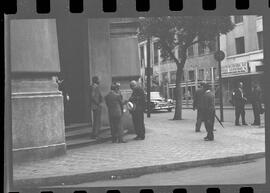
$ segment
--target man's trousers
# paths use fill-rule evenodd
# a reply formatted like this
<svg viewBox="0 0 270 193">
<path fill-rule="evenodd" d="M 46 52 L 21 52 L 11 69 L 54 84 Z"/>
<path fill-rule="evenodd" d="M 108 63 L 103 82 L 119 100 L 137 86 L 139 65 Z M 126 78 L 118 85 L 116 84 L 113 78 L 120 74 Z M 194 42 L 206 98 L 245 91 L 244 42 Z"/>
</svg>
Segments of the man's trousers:
<svg viewBox="0 0 270 193">
<path fill-rule="evenodd" d="M 144 117 L 144 112 L 142 111 L 134 111 L 133 113 L 132 111 L 133 126 L 134 124 L 135 133 L 136 133 L 138 137 L 143 138 L 145 138 L 145 132 Z"/>
<path fill-rule="evenodd" d="M 242 124 L 246 124 L 245 117 L 245 110 L 244 106 L 238 106 L 240 107 L 236 106 L 235 109 L 235 124 L 239 124 L 239 119 L 241 114 Z"/>
<path fill-rule="evenodd" d="M 93 130 L 92 135 L 95 137 L 97 137 L 99 133 L 101 125 L 101 108 L 96 108 L 98 109 L 93 109 Z"/>
</svg>

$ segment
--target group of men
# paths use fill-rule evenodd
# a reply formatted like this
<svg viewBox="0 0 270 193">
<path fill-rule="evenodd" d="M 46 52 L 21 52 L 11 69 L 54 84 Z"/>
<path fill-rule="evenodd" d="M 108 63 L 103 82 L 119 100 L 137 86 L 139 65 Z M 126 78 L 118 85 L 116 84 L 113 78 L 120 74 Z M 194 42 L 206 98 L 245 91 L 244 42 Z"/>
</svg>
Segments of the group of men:
<svg viewBox="0 0 270 193">
<path fill-rule="evenodd" d="M 123 132 L 122 119 L 124 111 L 124 104 L 128 107 L 129 112 L 131 113 L 135 132 L 137 136 L 133 140 L 145 140 L 144 110 L 145 106 L 145 97 L 143 89 L 138 85 L 136 81 L 130 81 L 130 87 L 132 90 L 132 94 L 129 100 L 124 101 L 120 89 L 120 83 L 114 83 L 111 85 L 111 89 L 109 93 L 104 97 L 106 105 L 108 109 L 108 113 L 110 126 L 111 130 L 112 140 L 113 143 L 127 143 L 123 139 Z M 101 126 L 101 105 L 103 101 L 103 97 L 100 91 L 99 86 L 99 79 L 96 75 L 92 79 L 92 83 L 90 91 L 91 101 L 91 107 L 93 114 L 93 127 L 92 138 L 98 138 L 99 131 Z"/>
<path fill-rule="evenodd" d="M 241 82 L 239 82 L 237 87 L 232 93 L 232 98 L 230 102 L 235 106 L 235 124 L 236 126 L 240 126 L 239 119 L 241 115 L 242 122 L 242 125 L 247 125 L 246 121 L 245 120 L 245 104 L 246 104 L 248 100 L 245 96 L 244 92 L 243 91 L 243 83 Z M 255 82 L 252 86 L 252 91 L 249 99 L 252 105 L 254 117 L 254 121 L 252 124 L 252 125 L 259 126 L 261 122 L 260 119 L 260 114 L 264 113 L 263 112 L 262 103 L 262 93 L 260 88 L 258 84 L 256 83 Z"/>
<path fill-rule="evenodd" d="M 214 100 L 215 96 L 211 92 L 210 85 L 206 83 L 201 83 L 200 87 L 195 93 L 193 99 L 193 110 L 197 110 L 197 117 L 195 129 L 195 132 L 200 132 L 202 122 L 204 122 L 207 133 L 207 135 L 204 139 L 207 141 L 214 141 L 214 137 L 213 130 L 214 132 L 215 109 L 215 104 Z M 243 88 L 243 83 L 239 82 L 236 88 L 232 93 L 232 98 L 230 101 L 235 107 L 235 125 L 240 127 L 239 119 L 241 115 L 242 125 L 247 125 L 245 118 L 245 104 L 247 103 L 247 99 L 244 95 Z M 252 125 L 260 126 L 260 116 L 263 112 L 262 103 L 262 93 L 260 88 L 258 84 L 253 84 L 251 94 L 249 99 L 252 105 L 254 116 L 254 121 Z"/>
</svg>

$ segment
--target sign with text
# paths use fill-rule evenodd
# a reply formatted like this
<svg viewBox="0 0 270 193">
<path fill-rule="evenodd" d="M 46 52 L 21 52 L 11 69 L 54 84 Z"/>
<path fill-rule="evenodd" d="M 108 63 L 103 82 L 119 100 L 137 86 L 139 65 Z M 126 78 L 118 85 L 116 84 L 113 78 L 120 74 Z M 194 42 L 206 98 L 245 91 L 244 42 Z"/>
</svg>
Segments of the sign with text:
<svg viewBox="0 0 270 193">
<path fill-rule="evenodd" d="M 243 62 L 239 63 L 229 64 L 221 67 L 221 73 L 224 74 L 231 74 L 244 73 L 248 73 L 248 62 Z"/>
</svg>

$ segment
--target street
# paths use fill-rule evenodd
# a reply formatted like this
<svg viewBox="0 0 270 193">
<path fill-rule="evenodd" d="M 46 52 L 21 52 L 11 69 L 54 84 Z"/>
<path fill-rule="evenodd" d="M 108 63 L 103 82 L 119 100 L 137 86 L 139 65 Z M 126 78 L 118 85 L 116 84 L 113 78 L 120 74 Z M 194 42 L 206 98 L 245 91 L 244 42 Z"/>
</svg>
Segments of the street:
<svg viewBox="0 0 270 193">
<path fill-rule="evenodd" d="M 234 123 L 235 119 L 235 112 L 233 108 L 229 109 L 225 109 L 223 110 L 224 116 L 224 120 L 225 122 L 229 122 Z M 194 111 L 191 109 L 183 109 L 183 119 L 191 119 L 195 120 L 196 118 L 196 111 Z M 245 114 L 246 121 L 248 124 L 252 124 L 254 120 L 253 113 L 254 112 L 250 109 L 246 109 Z M 159 111 L 161 112 L 156 112 L 152 113 L 152 115 L 159 114 L 163 117 L 168 117 L 168 119 L 172 119 L 174 114 L 174 112 L 169 112 L 171 113 L 164 111 Z M 216 109 L 216 114 L 219 118 L 220 116 L 220 110 L 218 109 Z M 263 126 L 264 123 L 264 115 L 265 114 L 261 115 L 261 120 Z M 241 116 L 240 118 L 240 125 L 241 123 Z"/>
<path fill-rule="evenodd" d="M 127 179 L 118 179 L 107 181 L 100 181 L 89 183 L 85 183 L 77 185 L 71 187 L 86 187 L 109 186 L 135 186 L 140 185 L 144 186 L 167 185 L 200 185 L 223 184 L 256 184 L 265 183 L 265 157 L 260 159 L 252 160 L 245 162 L 240 162 L 228 164 L 207 166 L 194 168 L 178 171 L 159 173 L 151 174 L 133 178 Z"/>
</svg>

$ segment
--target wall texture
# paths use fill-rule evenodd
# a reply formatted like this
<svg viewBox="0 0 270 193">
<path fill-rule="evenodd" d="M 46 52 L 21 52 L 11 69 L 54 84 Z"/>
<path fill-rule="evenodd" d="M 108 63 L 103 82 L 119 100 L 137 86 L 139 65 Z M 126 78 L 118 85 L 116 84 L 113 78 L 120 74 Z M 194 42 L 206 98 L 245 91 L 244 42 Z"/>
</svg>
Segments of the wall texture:
<svg viewBox="0 0 270 193">
<path fill-rule="evenodd" d="M 64 127 L 63 103 L 62 94 L 58 90 L 56 82 L 52 78 L 52 73 L 56 73 L 60 71 L 56 26 L 55 20 L 50 19 L 32 20 L 12 20 L 10 28 L 11 36 L 11 54 L 12 80 L 11 91 L 12 89 L 12 129 L 13 151 L 14 162 L 18 162 L 36 160 L 64 154 L 66 149 Z"/>
</svg>

